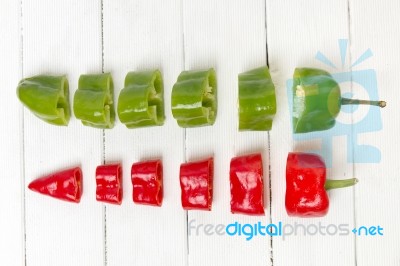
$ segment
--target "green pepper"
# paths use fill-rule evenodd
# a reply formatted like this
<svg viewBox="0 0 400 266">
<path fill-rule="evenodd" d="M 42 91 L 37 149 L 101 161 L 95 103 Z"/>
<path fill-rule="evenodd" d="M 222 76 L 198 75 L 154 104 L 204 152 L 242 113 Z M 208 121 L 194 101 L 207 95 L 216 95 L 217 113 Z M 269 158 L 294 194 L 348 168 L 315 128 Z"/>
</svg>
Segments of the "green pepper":
<svg viewBox="0 0 400 266">
<path fill-rule="evenodd" d="M 173 86 L 171 98 L 172 112 L 173 116 L 177 121 L 178 125 L 183 128 L 213 125 L 215 121 L 217 110 L 217 93 L 216 74 L 214 69 L 211 68 L 207 70 L 191 71 L 183 71 L 179 76 L 177 81 Z"/>
<path fill-rule="evenodd" d="M 153 71 L 129 72 L 125 79 L 125 86 L 121 91 L 118 100 L 118 105 L 117 110 L 120 121 L 125 124 L 127 128 L 136 128 L 150 126 L 158 126 L 163 125 L 165 117 L 164 114 L 163 91 L 163 83 L 161 74 L 159 70 Z"/>
<path fill-rule="evenodd" d="M 246 130 L 259 131 L 266 131 L 271 130 L 273 117 L 276 113 L 276 105 L 275 88 L 273 83 L 267 66 L 264 66 L 239 74 L 238 78 L 239 86 L 239 130 L 242 131 Z"/>
<path fill-rule="evenodd" d="M 294 72 L 293 79 L 292 95 L 293 97 L 293 111 L 292 115 L 293 121 L 293 129 L 294 133 L 305 133 L 309 132 L 327 130 L 331 128 L 335 125 L 335 119 L 340 111 L 341 105 L 350 104 L 365 104 L 382 107 L 386 107 L 386 102 L 382 101 L 371 101 L 352 99 L 342 98 L 339 85 L 338 84 L 329 73 L 323 70 L 310 68 L 296 68 Z"/>
<path fill-rule="evenodd" d="M 74 97 L 73 109 L 76 117 L 81 120 L 83 125 L 105 129 L 114 127 L 115 114 L 113 104 L 113 83 L 111 75 L 112 74 L 107 73 L 103 74 L 80 75 L 78 84 L 78 89 L 75 94 Z"/>
<path fill-rule="evenodd" d="M 18 85 L 17 92 L 18 97 L 23 104 L 39 118 L 51 124 L 64 126 L 68 125 L 70 117 L 69 94 L 69 90 L 68 81 L 65 76 L 58 76 L 40 75 L 20 80 Z"/>
</svg>

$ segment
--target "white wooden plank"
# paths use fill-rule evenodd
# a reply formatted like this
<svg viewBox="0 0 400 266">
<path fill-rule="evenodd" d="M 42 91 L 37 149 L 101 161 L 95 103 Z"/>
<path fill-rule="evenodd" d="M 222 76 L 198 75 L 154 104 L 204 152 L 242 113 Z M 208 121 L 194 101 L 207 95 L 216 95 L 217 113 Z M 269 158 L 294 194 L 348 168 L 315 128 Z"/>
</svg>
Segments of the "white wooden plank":
<svg viewBox="0 0 400 266">
<path fill-rule="evenodd" d="M 326 131 L 322 137 L 332 139 L 332 145 L 323 146 L 320 139 L 304 141 L 294 141 L 291 132 L 291 114 L 288 107 L 287 80 L 291 79 L 295 67 L 311 67 L 322 68 L 334 73 L 348 71 L 348 61 L 342 68 L 338 44 L 338 39 L 348 38 L 347 0 L 330 2 L 312 1 L 303 2 L 283 1 L 267 1 L 267 36 L 269 63 L 277 90 L 277 99 L 278 111 L 275 121 L 275 126 L 270 135 L 271 150 L 272 212 L 272 223 L 295 224 L 303 224 L 307 226 L 320 223 L 325 226 L 330 225 L 349 224 L 349 230 L 354 223 L 353 189 L 344 189 L 330 192 L 330 210 L 327 217 L 316 219 L 289 218 L 285 210 L 285 191 L 286 183 L 285 178 L 286 160 L 288 152 L 293 151 L 322 150 L 328 160 L 327 155 L 332 154 L 332 167 L 328 172 L 328 178 L 339 179 L 352 177 L 353 171 L 353 164 L 347 162 L 347 151 L 350 147 L 346 143 L 346 136 L 335 136 L 328 138 L 332 131 Z M 305 236 L 301 233 L 293 236 L 273 238 L 273 257 L 274 265 L 351 265 L 355 263 L 354 237 L 351 233 L 345 236 L 311 235 Z M 338 65 L 338 69 L 331 68 L 314 59 L 318 50 Z M 351 117 L 341 113 L 339 117 L 343 123 L 351 123 Z M 340 135 L 350 134 L 352 126 L 347 126 Z"/>
<path fill-rule="evenodd" d="M 85 127 L 76 119 L 72 118 L 68 127 L 58 127 L 47 124 L 33 116 L 29 111 L 24 110 L 25 176 L 26 185 L 34 179 L 44 174 L 72 166 L 81 165 L 83 173 L 83 196 L 79 205 L 58 201 L 26 190 L 26 257 L 28 265 L 103 265 L 103 217 L 102 206 L 95 201 L 95 167 L 102 162 L 102 130 Z M 23 69 L 25 77 L 41 74 L 67 74 L 70 87 L 70 99 L 71 103 L 77 86 L 79 75 L 83 73 L 101 73 L 101 9 L 99 0 L 86 1 L 57 1 L 43 0 L 41 1 L 23 1 Z"/>
<path fill-rule="evenodd" d="M 215 125 L 207 127 L 186 129 L 186 160 L 189 161 L 214 156 L 213 206 L 211 212 L 188 211 L 188 220 L 194 227 L 188 229 L 192 232 L 189 237 L 189 265 L 270 265 L 270 238 L 266 236 L 258 236 L 248 241 L 242 236 L 216 235 L 218 234 L 207 235 L 203 229 L 208 223 L 215 227 L 219 224 L 227 225 L 236 222 L 243 224 L 261 222 L 266 225 L 269 221 L 269 211 L 266 206 L 266 216 L 256 217 L 241 215 L 231 215 L 230 210 L 230 199 L 229 166 L 231 158 L 248 153 L 261 152 L 263 156 L 265 192 L 269 191 L 268 172 L 269 163 L 268 152 L 268 132 L 238 132 L 238 115 L 237 108 L 238 74 L 256 67 L 266 65 L 265 6 L 264 1 L 192 1 L 184 3 L 185 70 L 192 70 L 212 67 L 216 68 L 218 88 L 218 113 Z M 266 197 L 265 206 L 269 204 L 268 197 Z"/>
<path fill-rule="evenodd" d="M 116 100 L 124 84 L 125 75 L 130 71 L 160 69 L 164 80 L 164 95 L 166 119 L 164 126 L 139 129 L 127 129 L 122 123 L 118 122 L 113 130 L 106 130 L 105 141 L 106 162 L 121 161 L 123 165 L 123 175 L 124 197 L 122 206 L 106 206 L 107 228 L 107 265 L 186 265 L 187 258 L 186 219 L 186 214 L 180 207 L 179 166 L 184 158 L 183 151 L 184 145 L 183 130 L 177 127 L 172 117 L 170 99 L 172 86 L 183 67 L 183 61 L 181 15 L 181 2 L 177 0 L 171 1 L 104 1 L 104 60 L 105 72 L 109 71 L 113 74 Z M 137 205 L 132 202 L 132 188 L 130 176 L 130 171 L 132 163 L 143 160 L 162 158 L 164 175 L 164 200 L 161 208 Z"/>
<path fill-rule="evenodd" d="M 370 145 L 378 149 L 381 155 L 380 161 L 360 164 L 355 164 L 355 173 L 360 180 L 360 185 L 356 191 L 356 226 L 381 226 L 383 230 L 383 236 L 356 236 L 357 265 L 400 265 L 400 255 L 398 245 L 398 239 L 400 232 L 397 222 L 400 218 L 400 196 L 398 191 L 399 185 L 398 173 L 400 168 L 397 154 L 400 147 L 397 138 L 400 127 L 399 119 L 400 111 L 397 104 L 400 94 L 398 88 L 398 70 L 400 66 L 399 55 L 400 39 L 398 35 L 399 24 L 398 15 L 400 8 L 399 2 L 394 1 L 383 4 L 372 1 L 351 1 L 350 5 L 352 61 L 355 62 L 369 48 L 374 56 L 353 67 L 353 71 L 373 70 L 376 75 L 376 87 L 371 87 L 369 92 L 378 94 L 380 98 L 388 102 L 388 106 L 380 111 L 381 115 L 372 118 L 367 107 L 363 108 L 366 112 L 357 112 L 356 120 L 367 119 L 366 133 L 357 134 L 355 137 L 359 145 Z M 368 95 L 365 88 L 359 87 L 359 92 Z M 369 151 L 366 156 L 372 159 L 374 154 Z M 375 125 L 381 125 L 381 128 L 376 128 Z"/>
<path fill-rule="evenodd" d="M 0 80 L 2 96 L 0 99 L 0 118 L 3 123 L 3 132 L 0 139 L 1 152 L 0 155 L 0 166 L 2 170 L 0 177 L 0 194 L 4 200 L 0 201 L 0 209 L 2 213 L 2 217 L 0 223 L 0 260 L 3 265 L 20 265 L 24 263 L 23 200 L 23 178 L 21 169 L 22 163 L 22 146 L 20 141 L 22 137 L 21 129 L 22 127 L 22 109 L 15 93 L 15 89 L 21 76 L 20 37 L 20 3 L 11 0 L 9 1 L 3 1 L 0 10 L 0 58 L 3 58 L 0 62 Z"/>
</svg>

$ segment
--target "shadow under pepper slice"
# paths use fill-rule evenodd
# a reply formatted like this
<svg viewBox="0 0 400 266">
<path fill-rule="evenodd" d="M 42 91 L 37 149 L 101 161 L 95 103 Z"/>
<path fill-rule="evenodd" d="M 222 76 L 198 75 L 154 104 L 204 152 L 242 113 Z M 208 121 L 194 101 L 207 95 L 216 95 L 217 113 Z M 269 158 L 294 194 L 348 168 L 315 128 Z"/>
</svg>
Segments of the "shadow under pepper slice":
<svg viewBox="0 0 400 266">
<path fill-rule="evenodd" d="M 176 119 L 179 126 L 184 128 L 205 126 L 214 124 L 217 112 L 217 90 L 216 75 L 214 69 L 211 68 L 207 70 L 191 71 L 183 71 L 179 76 L 177 81 L 173 86 L 171 98 L 172 112 L 174 118 Z"/>
<path fill-rule="evenodd" d="M 188 210 L 206 210 L 210 211 L 212 206 L 213 168 L 213 157 L 205 160 L 185 163 L 181 164 L 180 169 L 181 202 L 183 209 Z"/>
<path fill-rule="evenodd" d="M 271 130 L 273 118 L 276 113 L 276 105 L 275 88 L 273 83 L 267 66 L 264 66 L 239 74 L 238 78 L 239 86 L 239 130 L 242 131 L 246 130 L 261 131 L 266 131 Z"/>
<path fill-rule="evenodd" d="M 263 186 L 263 171 L 261 154 L 252 154 L 248 155 L 233 158 L 230 163 L 230 182 L 231 200 L 230 204 L 232 213 L 238 213 L 250 215 L 264 215 Z"/>
<path fill-rule="evenodd" d="M 294 72 L 293 79 L 292 95 L 293 99 L 293 110 L 292 114 L 293 124 L 293 133 L 303 133 L 326 130 L 332 128 L 335 124 L 335 120 L 340 111 L 341 105 L 348 104 L 365 104 L 382 107 L 386 107 L 386 102 L 382 101 L 371 101 L 342 98 L 339 85 L 328 72 L 320 69 L 306 68 L 296 68 Z"/>
<path fill-rule="evenodd" d="M 105 165 L 101 165 L 96 168 L 96 200 L 103 202 L 120 205 L 122 202 L 122 193 L 123 195 L 122 186 L 122 172 L 120 164 L 109 164 Z"/>
<path fill-rule="evenodd" d="M 64 126 L 68 125 L 70 117 L 69 94 L 68 81 L 65 76 L 60 76 L 41 75 L 23 79 L 19 83 L 17 89 L 17 95 L 21 102 L 36 116 L 47 123 Z"/>
<path fill-rule="evenodd" d="M 112 74 L 107 73 L 103 74 L 99 74 L 81 75 L 79 79 L 78 89 L 75 93 L 73 106 L 74 112 L 76 117 L 81 120 L 83 125 L 105 129 L 114 127 L 115 113 L 113 103 L 113 83 L 111 75 Z"/>
<path fill-rule="evenodd" d="M 28 188 L 33 191 L 52 197 L 58 199 L 66 201 L 75 203 L 79 203 L 81 198 L 82 192 L 82 173 L 79 167 L 73 168 L 57 172 L 44 176 L 33 181 L 28 185 Z"/>
<path fill-rule="evenodd" d="M 326 191 L 330 189 L 346 187 L 354 185 L 359 181 L 355 178 L 343 180 L 326 180 L 326 167 L 322 158 L 316 154 L 300 153 L 289 153 L 287 158 L 286 175 L 286 187 L 285 204 L 286 210 L 289 216 L 304 217 L 321 217 L 327 214 L 329 207 L 329 199 Z"/>
<path fill-rule="evenodd" d="M 133 187 L 133 200 L 135 203 L 156 206 L 161 206 L 163 198 L 163 173 L 162 164 L 160 160 L 155 160 L 153 161 L 147 161 L 135 163 L 132 165 L 131 172 L 131 179 Z"/>
<path fill-rule="evenodd" d="M 125 124 L 127 128 L 135 128 L 151 126 L 158 126 L 163 125 L 165 117 L 164 114 L 163 91 L 163 83 L 160 71 L 156 70 L 153 71 L 129 72 L 125 79 L 125 86 L 120 93 L 118 100 L 118 115 L 121 122 Z"/>
</svg>

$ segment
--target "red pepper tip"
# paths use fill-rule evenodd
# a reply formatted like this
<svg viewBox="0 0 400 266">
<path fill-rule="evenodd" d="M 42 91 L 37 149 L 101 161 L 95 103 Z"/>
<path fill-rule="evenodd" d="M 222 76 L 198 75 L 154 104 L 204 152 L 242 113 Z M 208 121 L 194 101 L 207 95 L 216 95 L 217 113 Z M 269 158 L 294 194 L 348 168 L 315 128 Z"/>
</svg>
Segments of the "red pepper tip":
<svg viewBox="0 0 400 266">
<path fill-rule="evenodd" d="M 82 192 L 82 172 L 79 166 L 61 171 L 56 172 L 39 178 L 32 181 L 28 186 L 30 190 L 62 200 L 70 202 L 79 203 L 81 198 Z"/>
</svg>

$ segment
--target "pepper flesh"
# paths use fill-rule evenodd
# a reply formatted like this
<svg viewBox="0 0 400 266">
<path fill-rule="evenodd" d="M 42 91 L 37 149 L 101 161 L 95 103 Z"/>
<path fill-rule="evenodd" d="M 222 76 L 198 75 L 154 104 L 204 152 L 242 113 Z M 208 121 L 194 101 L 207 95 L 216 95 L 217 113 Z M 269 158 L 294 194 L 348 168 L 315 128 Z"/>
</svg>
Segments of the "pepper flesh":
<svg viewBox="0 0 400 266">
<path fill-rule="evenodd" d="M 181 202 L 183 209 L 188 210 L 206 210 L 210 211 L 212 206 L 213 168 L 213 157 L 205 160 L 181 164 L 180 169 Z"/>
<path fill-rule="evenodd" d="M 161 206 L 163 198 L 163 175 L 162 164 L 160 160 L 150 161 L 140 162 L 133 164 L 131 170 L 131 179 L 133 187 L 133 200 L 135 203 L 156 206 Z"/>
<path fill-rule="evenodd" d="M 293 133 L 305 133 L 309 132 L 327 130 L 331 128 L 335 125 L 335 120 L 340 111 L 341 105 L 344 104 L 367 104 L 382 107 L 386 107 L 386 102 L 382 101 L 367 101 L 342 98 L 339 85 L 328 72 L 320 69 L 308 68 L 296 68 L 294 72 L 293 79 L 292 95 L 293 97 L 293 110 L 292 114 L 293 124 Z"/>
<path fill-rule="evenodd" d="M 217 112 L 217 87 L 215 70 L 211 68 L 207 70 L 191 71 L 183 71 L 179 76 L 177 81 L 173 87 L 171 97 L 172 113 L 174 118 L 176 119 L 179 126 L 184 128 L 205 126 L 214 124 Z"/>
<path fill-rule="evenodd" d="M 316 154 L 298 153 L 289 153 L 287 158 L 286 175 L 286 187 L 285 204 L 286 210 L 289 216 L 304 217 L 321 217 L 327 214 L 329 207 L 329 199 L 326 190 L 336 188 L 351 186 L 358 182 L 356 178 L 344 180 L 326 180 L 326 167 L 322 158 Z"/>
<path fill-rule="evenodd" d="M 82 173 L 79 167 L 73 168 L 57 172 L 41 177 L 31 182 L 28 186 L 29 189 L 36 192 L 58 199 L 66 201 L 75 203 L 79 203 L 81 198 L 82 192 Z"/>
<path fill-rule="evenodd" d="M 23 79 L 19 83 L 17 89 L 17 95 L 20 100 L 35 116 L 48 123 L 55 125 L 64 126 L 68 125 L 70 117 L 69 94 L 69 90 L 68 81 L 65 76 L 60 76 L 41 75 Z"/>
<path fill-rule="evenodd" d="M 76 117 L 81 120 L 83 125 L 105 129 L 114 127 L 115 114 L 113 102 L 113 83 L 111 75 L 108 73 L 104 74 L 99 74 L 81 75 L 79 79 L 78 89 L 75 93 L 73 106 L 74 112 Z"/>
<path fill-rule="evenodd" d="M 233 158 L 230 163 L 230 180 L 231 200 L 230 204 L 232 213 L 238 213 L 250 215 L 264 215 L 263 188 L 263 175 L 262 158 L 261 154 L 251 154 L 249 155 L 241 156 Z"/>
<path fill-rule="evenodd" d="M 273 118 L 276 113 L 276 105 L 275 88 L 273 83 L 267 66 L 264 66 L 239 74 L 238 78 L 239 86 L 239 130 L 242 131 L 246 130 L 261 131 L 266 131 L 271 130 Z"/>
<path fill-rule="evenodd" d="M 163 84 L 161 72 L 157 70 L 153 71 L 129 72 L 125 79 L 125 85 L 119 96 L 118 103 L 118 115 L 121 122 L 125 124 L 127 128 L 136 128 L 150 126 L 158 126 L 163 125 L 165 117 L 164 114 L 163 91 Z"/>
<path fill-rule="evenodd" d="M 122 202 L 122 173 L 120 164 L 109 164 L 107 165 L 101 165 L 96 168 L 96 199 L 97 201 L 120 205 Z"/>
</svg>

